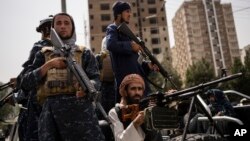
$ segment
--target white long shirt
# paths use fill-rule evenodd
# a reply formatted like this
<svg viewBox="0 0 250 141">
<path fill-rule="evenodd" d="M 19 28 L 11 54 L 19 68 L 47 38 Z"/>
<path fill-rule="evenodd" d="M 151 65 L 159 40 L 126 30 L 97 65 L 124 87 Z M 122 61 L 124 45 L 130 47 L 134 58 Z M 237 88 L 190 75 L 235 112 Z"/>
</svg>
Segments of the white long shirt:
<svg viewBox="0 0 250 141">
<path fill-rule="evenodd" d="M 132 122 L 129 125 L 125 130 L 123 124 L 120 120 L 116 112 L 115 108 L 112 108 L 109 112 L 109 117 L 112 123 L 111 128 L 112 128 L 115 140 L 116 141 L 144 141 L 145 137 L 145 134 L 141 127 L 139 127 L 136 129 Z"/>
</svg>

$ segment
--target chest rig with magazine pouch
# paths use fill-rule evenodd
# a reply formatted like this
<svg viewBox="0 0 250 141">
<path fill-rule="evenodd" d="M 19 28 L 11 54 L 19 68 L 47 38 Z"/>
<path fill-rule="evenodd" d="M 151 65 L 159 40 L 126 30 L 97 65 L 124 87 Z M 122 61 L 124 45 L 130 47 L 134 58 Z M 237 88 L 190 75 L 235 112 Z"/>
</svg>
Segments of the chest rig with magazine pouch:
<svg viewBox="0 0 250 141">
<path fill-rule="evenodd" d="M 102 69 L 100 71 L 100 80 L 103 82 L 113 82 L 114 80 L 114 76 L 112 68 L 112 64 L 110 54 L 107 52 L 105 51 L 101 53 Z"/>
<path fill-rule="evenodd" d="M 37 98 L 39 103 L 42 104 L 46 98 L 47 96 L 60 95 L 72 94 L 76 94 L 76 90 L 74 86 L 75 85 L 77 81 L 72 72 L 70 72 L 70 70 L 66 68 L 64 69 L 58 69 L 54 68 L 47 71 L 47 74 L 45 78 L 41 84 L 38 89 Z M 60 56 L 59 52 L 58 52 L 52 47 L 43 47 L 41 51 L 44 55 L 45 59 L 45 63 L 46 62 L 52 59 Z M 85 47 L 79 46 L 78 45 L 73 53 L 73 56 L 75 60 L 78 64 L 83 65 L 82 54 L 84 51 Z"/>
</svg>

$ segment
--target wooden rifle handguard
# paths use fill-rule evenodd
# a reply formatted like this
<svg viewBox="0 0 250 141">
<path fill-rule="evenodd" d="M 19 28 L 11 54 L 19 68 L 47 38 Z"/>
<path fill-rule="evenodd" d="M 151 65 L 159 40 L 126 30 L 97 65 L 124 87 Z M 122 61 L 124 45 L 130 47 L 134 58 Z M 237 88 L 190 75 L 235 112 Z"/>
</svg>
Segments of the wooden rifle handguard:
<svg viewBox="0 0 250 141">
<path fill-rule="evenodd" d="M 139 112 L 139 104 L 134 104 L 130 105 L 126 105 L 125 107 L 121 108 L 122 116 L 122 121 L 124 122 L 128 120 L 134 120 L 138 114 Z"/>
</svg>

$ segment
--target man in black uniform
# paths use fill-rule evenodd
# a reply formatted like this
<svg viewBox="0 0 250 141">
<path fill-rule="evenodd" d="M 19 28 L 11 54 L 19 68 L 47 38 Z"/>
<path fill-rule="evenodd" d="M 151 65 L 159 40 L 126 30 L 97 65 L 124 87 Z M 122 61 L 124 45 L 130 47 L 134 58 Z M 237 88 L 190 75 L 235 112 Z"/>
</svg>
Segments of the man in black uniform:
<svg viewBox="0 0 250 141">
<path fill-rule="evenodd" d="M 97 116 L 96 116 L 92 102 L 86 94 L 77 86 L 77 82 L 72 72 L 67 69 L 67 65 L 65 62 L 65 57 L 52 47 L 44 47 L 41 51 L 36 54 L 36 58 L 32 65 L 24 76 L 22 86 L 31 89 L 38 86 L 39 87 L 37 97 L 38 95 L 39 101 L 43 106 L 39 121 L 39 140 L 42 141 L 82 141 L 104 141 L 104 137 L 98 124 Z M 99 73 L 96 60 L 93 54 L 89 49 L 80 47 L 75 44 L 76 40 L 75 27 L 73 19 L 68 13 L 57 13 L 53 19 L 52 26 L 62 40 L 63 43 L 70 47 L 70 52 L 76 61 L 82 68 L 98 89 L 99 83 Z"/>
</svg>

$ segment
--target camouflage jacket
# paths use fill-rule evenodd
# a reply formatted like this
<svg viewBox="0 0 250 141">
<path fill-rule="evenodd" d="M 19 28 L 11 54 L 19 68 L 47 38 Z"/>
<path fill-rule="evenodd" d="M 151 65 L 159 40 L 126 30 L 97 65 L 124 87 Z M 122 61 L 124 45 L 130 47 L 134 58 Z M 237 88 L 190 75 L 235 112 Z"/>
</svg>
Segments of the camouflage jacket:
<svg viewBox="0 0 250 141">
<path fill-rule="evenodd" d="M 28 67 L 28 71 L 25 74 L 22 80 L 22 88 L 24 88 L 26 90 L 30 90 L 37 87 L 42 81 L 44 79 L 40 74 L 40 68 L 45 62 L 45 57 L 44 55 L 41 51 L 36 54 L 33 64 Z M 85 49 L 82 54 L 81 59 L 82 59 L 82 63 L 81 65 L 83 69 L 89 78 L 90 80 L 94 81 L 95 86 L 98 91 L 100 87 L 99 74 L 99 72 L 96 59 L 95 58 L 95 57 L 89 49 Z"/>
</svg>

